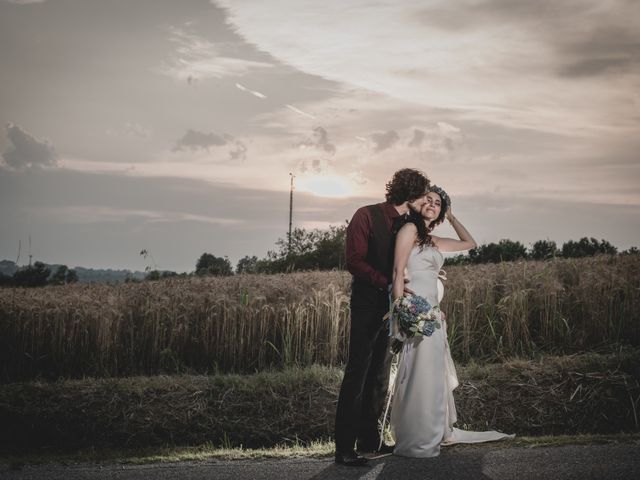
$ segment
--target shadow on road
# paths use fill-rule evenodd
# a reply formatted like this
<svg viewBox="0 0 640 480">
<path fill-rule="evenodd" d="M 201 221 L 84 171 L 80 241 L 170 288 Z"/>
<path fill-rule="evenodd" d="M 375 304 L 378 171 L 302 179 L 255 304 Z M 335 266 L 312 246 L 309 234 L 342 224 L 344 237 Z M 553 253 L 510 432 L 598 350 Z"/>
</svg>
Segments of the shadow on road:
<svg viewBox="0 0 640 480">
<path fill-rule="evenodd" d="M 371 459 L 368 465 L 363 467 L 349 467 L 333 464 L 319 472 L 311 478 L 315 480 L 348 479 L 361 479 L 392 480 L 418 478 L 439 478 L 476 479 L 480 480 L 491 478 L 483 474 L 483 463 L 484 451 L 470 452 L 462 458 L 449 452 L 443 451 L 439 457 L 421 459 L 398 457 L 392 455 Z"/>
</svg>

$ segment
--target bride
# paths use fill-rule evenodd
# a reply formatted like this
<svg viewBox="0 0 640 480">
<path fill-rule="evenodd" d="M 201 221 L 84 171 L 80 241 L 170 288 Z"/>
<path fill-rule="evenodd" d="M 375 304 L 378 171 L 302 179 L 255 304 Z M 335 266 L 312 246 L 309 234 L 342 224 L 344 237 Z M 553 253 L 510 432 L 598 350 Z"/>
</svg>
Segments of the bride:
<svg viewBox="0 0 640 480">
<path fill-rule="evenodd" d="M 480 432 L 463 431 L 452 426 L 457 421 L 453 394 L 458 382 L 446 335 L 446 324 L 443 317 L 442 328 L 435 329 L 431 336 L 415 337 L 405 341 L 401 350 L 395 383 L 390 424 L 392 433 L 396 442 L 393 454 L 410 457 L 431 457 L 439 455 L 441 445 L 490 441 L 514 437 L 494 431 Z M 440 187 L 432 186 L 427 196 L 427 200 L 419 213 L 413 212 L 408 221 L 398 232 L 394 254 L 393 293 L 394 300 L 404 294 L 405 284 L 405 267 L 408 274 L 411 288 L 416 294 L 426 298 L 431 305 L 438 305 L 438 275 L 444 262 L 443 252 L 454 252 L 476 248 L 476 242 L 452 212 L 448 195 Z M 437 237 L 430 232 L 446 218 L 460 239 Z"/>
</svg>

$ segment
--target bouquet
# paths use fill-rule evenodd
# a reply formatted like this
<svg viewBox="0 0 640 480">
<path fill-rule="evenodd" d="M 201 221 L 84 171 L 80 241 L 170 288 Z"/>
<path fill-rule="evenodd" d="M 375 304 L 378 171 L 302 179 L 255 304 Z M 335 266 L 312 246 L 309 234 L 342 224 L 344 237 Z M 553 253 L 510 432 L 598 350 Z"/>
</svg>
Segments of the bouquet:
<svg viewBox="0 0 640 480">
<path fill-rule="evenodd" d="M 393 338 L 392 343 L 392 351 L 397 354 L 402 347 L 403 342 L 417 336 L 431 336 L 435 330 L 441 328 L 441 323 L 442 313 L 438 306 L 433 306 L 424 298 L 418 295 L 411 294 L 397 298 L 393 303 L 389 312 L 385 317 L 389 319 L 390 323 L 390 334 Z"/>
</svg>

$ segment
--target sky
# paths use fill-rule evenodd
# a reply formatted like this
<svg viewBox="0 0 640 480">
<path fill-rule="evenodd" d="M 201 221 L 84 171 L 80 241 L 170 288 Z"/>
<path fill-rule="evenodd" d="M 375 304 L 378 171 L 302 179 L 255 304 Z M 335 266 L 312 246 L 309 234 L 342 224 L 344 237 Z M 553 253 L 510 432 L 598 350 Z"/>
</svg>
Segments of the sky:
<svg viewBox="0 0 640 480">
<path fill-rule="evenodd" d="M 399 168 L 419 168 L 451 195 L 453 211 L 480 244 L 507 238 L 529 245 L 540 238 L 562 242 L 587 236 L 607 240 L 622 249 L 640 245 L 640 8 L 638 0 L 324 0 L 0 0 L 0 258 L 27 263 L 29 237 L 34 260 L 71 266 L 141 270 L 147 267 L 191 272 L 202 252 L 228 257 L 234 265 L 244 255 L 263 257 L 288 230 L 290 174 L 294 174 L 293 226 L 311 229 L 344 224 L 358 207 L 384 200 L 384 185 Z M 449 236 L 455 233 L 445 225 L 436 233 Z M 139 255 L 144 248 L 154 261 Z"/>
</svg>

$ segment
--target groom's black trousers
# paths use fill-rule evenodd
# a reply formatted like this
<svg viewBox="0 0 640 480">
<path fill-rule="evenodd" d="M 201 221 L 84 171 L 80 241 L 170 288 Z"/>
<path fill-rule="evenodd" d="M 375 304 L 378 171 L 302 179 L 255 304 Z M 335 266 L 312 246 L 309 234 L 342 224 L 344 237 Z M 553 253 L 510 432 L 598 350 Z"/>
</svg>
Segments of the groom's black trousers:
<svg viewBox="0 0 640 480">
<path fill-rule="evenodd" d="M 352 450 L 357 440 L 359 449 L 370 450 L 377 448 L 379 441 L 378 421 L 383 412 L 389 382 L 390 368 L 392 356 L 390 352 L 387 322 L 382 319 L 389 309 L 389 298 L 387 292 L 366 284 L 356 282 L 352 283 L 351 305 L 351 318 L 349 354 L 337 406 L 335 432 L 336 452 L 344 452 Z"/>
</svg>

